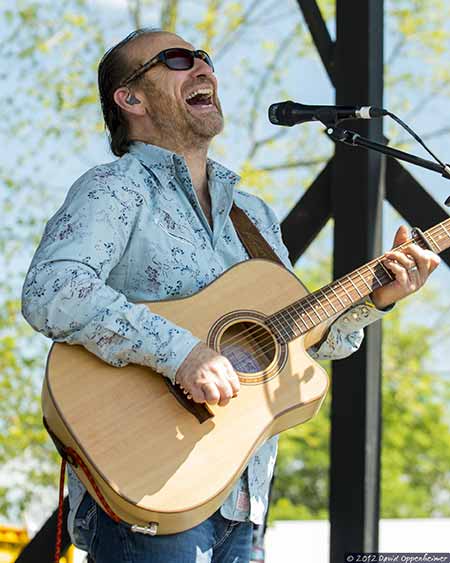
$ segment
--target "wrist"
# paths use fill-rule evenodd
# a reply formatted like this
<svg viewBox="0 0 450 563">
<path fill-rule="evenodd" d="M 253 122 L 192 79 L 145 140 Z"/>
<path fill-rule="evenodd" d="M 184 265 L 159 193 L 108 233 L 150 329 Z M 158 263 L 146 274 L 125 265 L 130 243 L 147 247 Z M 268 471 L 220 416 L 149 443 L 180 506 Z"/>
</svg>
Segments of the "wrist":
<svg viewBox="0 0 450 563">
<path fill-rule="evenodd" d="M 388 303 L 384 302 L 378 298 L 374 295 L 374 291 L 373 293 L 369 295 L 369 301 L 374 305 L 377 310 L 384 312 L 390 311 L 394 306 L 395 302 Z"/>
</svg>

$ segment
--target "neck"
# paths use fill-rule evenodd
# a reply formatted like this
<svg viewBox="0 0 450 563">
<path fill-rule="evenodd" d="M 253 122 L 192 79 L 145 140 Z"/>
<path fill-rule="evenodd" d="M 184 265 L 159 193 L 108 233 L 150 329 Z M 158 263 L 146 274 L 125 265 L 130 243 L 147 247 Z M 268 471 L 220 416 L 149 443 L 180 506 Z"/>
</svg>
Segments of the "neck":
<svg viewBox="0 0 450 563">
<path fill-rule="evenodd" d="M 140 134 L 130 134 L 131 139 L 154 145 L 175 153 L 184 157 L 191 177 L 192 182 L 200 200 L 204 199 L 209 194 L 208 189 L 207 168 L 206 164 L 207 160 L 207 154 L 209 146 L 209 142 L 202 142 L 198 140 L 195 144 L 195 148 L 192 148 L 195 143 L 190 143 L 189 147 L 176 141 L 175 139 L 168 139 L 166 135 L 162 138 L 158 138 L 153 135 L 146 135 Z"/>
<path fill-rule="evenodd" d="M 267 322 L 275 331 L 281 341 L 290 341 L 306 333 L 315 327 L 328 320 L 333 318 L 368 295 L 374 290 L 391 282 L 395 276 L 383 265 L 384 255 L 375 259 L 351 273 L 312 293 L 276 312 L 269 317 Z M 413 238 L 398 246 L 398 250 L 405 249 L 413 242 L 424 248 L 439 253 L 450 247 L 450 217 L 423 233 L 417 229 L 413 229 Z"/>
<path fill-rule="evenodd" d="M 204 199 L 209 193 L 208 189 L 207 166 L 207 148 L 204 149 L 188 150 L 177 154 L 181 154 L 185 159 L 187 167 L 188 167 L 193 185 L 200 200 Z"/>
</svg>

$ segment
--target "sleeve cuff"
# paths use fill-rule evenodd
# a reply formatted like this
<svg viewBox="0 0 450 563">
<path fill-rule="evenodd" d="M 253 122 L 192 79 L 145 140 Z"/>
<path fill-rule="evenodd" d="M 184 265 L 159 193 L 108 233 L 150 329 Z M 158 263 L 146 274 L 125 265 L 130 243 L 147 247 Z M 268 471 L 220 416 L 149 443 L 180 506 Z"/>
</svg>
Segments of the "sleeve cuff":
<svg viewBox="0 0 450 563">
<path fill-rule="evenodd" d="M 195 346 L 201 342 L 201 340 L 189 333 L 184 336 L 182 342 L 177 346 L 177 350 L 176 355 L 172 361 L 170 361 L 159 369 L 160 373 L 168 378 L 175 385 L 175 379 L 178 369 Z"/>
<path fill-rule="evenodd" d="M 356 305 L 343 314 L 333 324 L 347 334 L 364 328 L 374 322 L 383 318 L 394 306 L 394 304 L 383 310 L 378 309 L 369 297 L 362 302 Z"/>
</svg>

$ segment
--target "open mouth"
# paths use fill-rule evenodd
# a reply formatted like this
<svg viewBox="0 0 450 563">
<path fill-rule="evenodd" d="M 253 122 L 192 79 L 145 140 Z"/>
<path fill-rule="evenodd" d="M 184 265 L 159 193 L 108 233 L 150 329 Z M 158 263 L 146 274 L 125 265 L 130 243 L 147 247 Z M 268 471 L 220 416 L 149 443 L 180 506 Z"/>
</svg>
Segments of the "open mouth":
<svg viewBox="0 0 450 563">
<path fill-rule="evenodd" d="M 213 89 L 204 87 L 206 88 L 200 88 L 194 91 L 187 96 L 185 102 L 190 106 L 198 109 L 211 108 L 215 107 L 213 100 Z"/>
</svg>

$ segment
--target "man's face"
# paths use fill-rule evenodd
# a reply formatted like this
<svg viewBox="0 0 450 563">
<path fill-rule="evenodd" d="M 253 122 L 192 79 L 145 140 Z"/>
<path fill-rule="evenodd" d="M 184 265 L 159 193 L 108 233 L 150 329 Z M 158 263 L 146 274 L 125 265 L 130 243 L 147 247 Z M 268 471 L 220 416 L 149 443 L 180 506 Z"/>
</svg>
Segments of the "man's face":
<svg viewBox="0 0 450 563">
<path fill-rule="evenodd" d="M 203 60 L 195 58 L 193 68 L 186 70 L 172 70 L 160 63 L 151 68 L 143 77 L 136 88 L 136 92 L 141 91 L 144 97 L 150 119 L 156 134 L 163 139 L 169 135 L 172 143 L 181 147 L 191 147 L 198 143 L 208 142 L 223 129 L 223 115 L 218 96 L 217 80 L 210 66 Z M 194 50 L 193 46 L 174 34 L 161 33 L 144 39 L 139 46 L 138 61 L 142 63 L 152 58 L 163 50 L 168 48 L 179 47 Z M 202 95 L 192 96 L 200 90 Z"/>
</svg>

